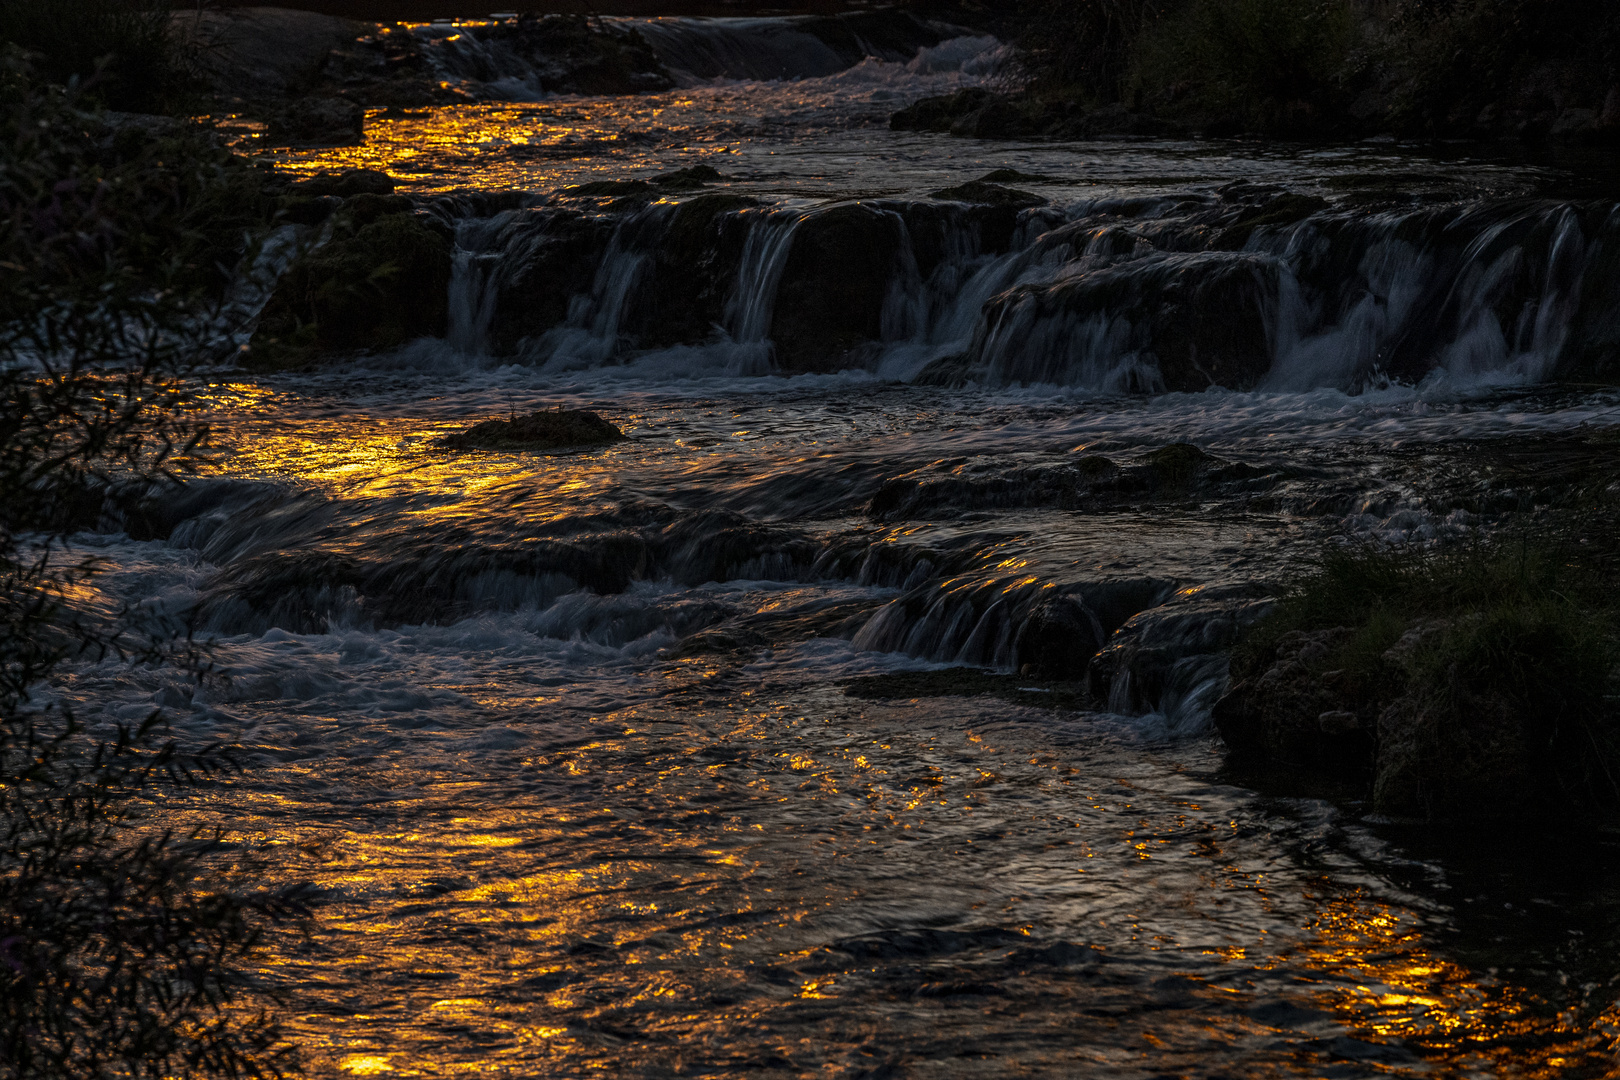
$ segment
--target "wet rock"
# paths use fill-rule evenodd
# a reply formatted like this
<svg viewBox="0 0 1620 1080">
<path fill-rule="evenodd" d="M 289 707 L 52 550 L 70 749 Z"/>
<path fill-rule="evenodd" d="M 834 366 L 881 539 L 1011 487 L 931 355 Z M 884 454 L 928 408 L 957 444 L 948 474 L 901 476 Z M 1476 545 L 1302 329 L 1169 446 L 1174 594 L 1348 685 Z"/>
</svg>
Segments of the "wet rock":
<svg viewBox="0 0 1620 1080">
<path fill-rule="evenodd" d="M 755 198 L 714 192 L 685 200 L 662 223 L 663 231 L 656 244 L 648 276 L 624 327 L 644 347 L 660 347 L 705 340 L 725 318 L 727 302 L 732 295 L 747 238 L 747 228 L 739 213 L 759 205 Z"/>
<path fill-rule="evenodd" d="M 974 376 L 1003 384 L 1067 384 L 1082 380 L 1089 385 L 1130 392 L 1201 391 L 1217 385 L 1231 389 L 1251 389 L 1271 370 L 1273 345 L 1269 322 L 1277 287 L 1276 263 L 1270 256 L 1210 252 L 1128 261 L 1053 283 L 1018 286 L 994 298 L 987 307 L 971 365 Z"/>
<path fill-rule="evenodd" d="M 502 225 L 490 245 L 497 251 L 520 252 L 522 257 L 511 259 L 491 286 L 496 290 L 496 302 L 488 333 L 488 348 L 496 355 L 511 355 L 519 351 L 526 340 L 536 338 L 566 320 L 573 297 L 590 289 L 612 235 L 614 223 L 608 219 L 571 210 L 548 207 L 515 211 Z"/>
<path fill-rule="evenodd" d="M 1224 226 L 1211 246 L 1221 250 L 1240 251 L 1257 229 L 1291 225 L 1303 220 L 1327 208 L 1329 204 L 1324 198 L 1293 193 L 1281 193 L 1254 206 L 1246 207 L 1240 217 Z M 1230 186 L 1221 190 L 1229 195 L 1234 189 Z M 1241 193 L 1246 186 L 1240 183 L 1237 192 Z"/>
<path fill-rule="evenodd" d="M 345 198 L 364 194 L 385 196 L 393 194 L 397 183 L 382 171 L 355 168 L 335 173 L 324 171 L 292 185 L 288 194 L 307 197 L 320 197 L 333 196 Z"/>
<path fill-rule="evenodd" d="M 970 87 L 945 95 L 925 98 L 893 114 L 890 119 L 890 129 L 898 131 L 926 131 L 947 133 L 958 120 L 985 107 L 995 96 L 991 91 L 978 87 Z"/>
<path fill-rule="evenodd" d="M 986 181 L 979 180 L 932 192 L 931 197 L 938 199 L 992 206 L 1008 206 L 1018 209 L 1029 208 L 1046 204 L 1047 200 L 1033 194 Z"/>
<path fill-rule="evenodd" d="M 1269 602 L 1251 585 L 1179 592 L 1163 582 L 1153 582 L 1157 589 L 1129 599 L 1143 602 L 1107 640 L 1105 645 L 1089 663 L 1087 675 L 1093 695 L 1111 711 L 1130 714 L 1156 713 L 1193 723 L 1203 723 L 1203 713 L 1225 689 L 1228 672 L 1227 650 L 1269 610 Z"/>
<path fill-rule="evenodd" d="M 542 410 L 522 417 L 483 421 L 466 430 L 438 439 L 435 445 L 450 449 L 474 449 L 504 451 L 547 450 L 609 444 L 626 439 L 621 430 L 590 410 Z"/>
<path fill-rule="evenodd" d="M 953 136 L 985 139 L 1012 139 L 1032 136 L 1040 133 L 1041 125 L 1028 108 L 1003 96 L 995 95 L 979 107 L 959 116 L 950 123 L 949 131 Z"/>
<path fill-rule="evenodd" d="M 685 191 L 698 190 L 710 183 L 718 182 L 724 179 L 721 173 L 712 166 L 702 164 L 661 174 L 653 178 L 652 183 L 666 191 Z"/>
<path fill-rule="evenodd" d="M 782 275 L 770 335 L 776 346 L 777 362 L 782 371 L 795 373 L 832 371 L 861 365 L 867 360 L 860 348 L 881 338 L 883 307 L 902 244 L 899 220 L 864 204 L 850 204 L 812 215 L 799 226 Z"/>
<path fill-rule="evenodd" d="M 214 93 L 225 99 L 251 102 L 290 98 L 314 88 L 332 50 L 352 43 L 369 29 L 367 24 L 312 12 L 270 7 L 239 7 L 222 10 L 176 10 L 171 20 L 176 34 L 188 47 L 200 75 Z"/>
<path fill-rule="evenodd" d="M 248 364 L 259 367 L 303 364 L 325 353 L 393 348 L 420 336 L 444 334 L 447 325 L 452 246 L 442 233 L 416 214 L 382 213 L 368 224 L 343 221 L 329 242 L 298 259 L 283 276 L 264 311 L 251 343 Z"/>
<path fill-rule="evenodd" d="M 363 141 L 365 112 L 362 106 L 337 97 L 314 97 L 295 100 L 273 113 L 267 127 L 265 138 L 268 145 L 292 148 L 354 145 Z"/>
</svg>

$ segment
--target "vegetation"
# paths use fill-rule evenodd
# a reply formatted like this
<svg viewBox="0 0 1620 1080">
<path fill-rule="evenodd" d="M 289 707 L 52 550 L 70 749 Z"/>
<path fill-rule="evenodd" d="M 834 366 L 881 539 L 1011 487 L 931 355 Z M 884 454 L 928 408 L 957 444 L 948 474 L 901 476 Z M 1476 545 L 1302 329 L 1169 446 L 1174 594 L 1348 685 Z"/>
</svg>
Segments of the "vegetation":
<svg viewBox="0 0 1620 1080">
<path fill-rule="evenodd" d="M 1370 767 L 1375 801 L 1384 811 L 1438 817 L 1472 817 L 1620 804 L 1620 719 L 1614 707 L 1618 624 L 1611 575 L 1568 537 L 1518 537 L 1451 548 L 1335 549 L 1325 555 L 1316 571 L 1299 581 L 1233 652 L 1233 693 L 1217 712 L 1223 731 L 1237 748 L 1354 771 Z"/>
<path fill-rule="evenodd" d="M 196 94 L 197 81 L 184 47 L 171 32 L 169 0 L 0 0 L 0 41 L 10 42 L 32 54 L 40 80 L 61 85 L 78 82 L 87 98 L 107 107 L 132 112 L 165 113 L 184 107 Z"/>
<path fill-rule="evenodd" d="M 325 353 L 396 347 L 423 335 L 443 335 L 448 323 L 448 289 L 452 271 L 452 245 L 442 228 L 413 212 L 413 204 L 405 197 L 364 194 L 351 197 L 332 223 L 330 241 L 305 253 L 288 269 L 263 313 L 249 358 L 250 365 L 261 368 L 300 366 Z"/>
<path fill-rule="evenodd" d="M 1028 0 L 1019 10 L 1014 34 L 1029 87 L 1023 110 L 1035 127 L 1076 126 L 1068 102 L 1089 110 L 1122 105 L 1138 116 L 1209 131 L 1261 131 L 1289 135 L 1333 135 L 1369 129 L 1410 133 L 1547 135 L 1564 124 L 1583 137 L 1600 138 L 1616 124 L 1603 118 L 1611 87 L 1620 82 L 1620 8 L 1577 0 Z"/>
<path fill-rule="evenodd" d="M 58 688 L 66 662 L 109 657 L 167 662 L 198 675 L 201 669 L 170 628 L 131 612 L 108 619 L 86 606 L 97 565 L 65 542 L 72 531 L 94 521 L 112 490 L 162 485 L 195 464 L 207 433 L 189 410 L 188 370 L 211 346 L 221 312 L 221 261 L 242 255 L 240 232 L 222 249 L 215 246 L 239 218 L 227 212 L 253 171 L 229 164 L 200 141 L 155 139 L 109 127 L 80 90 L 37 85 L 20 50 L 6 48 L 0 62 L 0 639 L 0 1076 L 25 1078 L 280 1076 L 290 1059 L 273 1020 L 251 1005 L 245 971 L 266 921 L 295 914 L 298 897 L 255 890 L 212 833 L 165 828 L 154 816 L 161 799 L 231 769 L 231 756 L 220 747 L 186 747 L 173 737 L 162 710 L 92 730 Z"/>
</svg>

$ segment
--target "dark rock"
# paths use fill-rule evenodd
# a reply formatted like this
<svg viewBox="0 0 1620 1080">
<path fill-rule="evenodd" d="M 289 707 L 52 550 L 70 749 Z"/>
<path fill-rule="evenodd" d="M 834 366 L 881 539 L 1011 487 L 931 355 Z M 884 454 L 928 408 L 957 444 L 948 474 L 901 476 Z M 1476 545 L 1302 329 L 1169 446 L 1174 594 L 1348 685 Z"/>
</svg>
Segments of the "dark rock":
<svg viewBox="0 0 1620 1080">
<path fill-rule="evenodd" d="M 1026 137 L 1039 134 L 1041 126 L 1029 109 L 1005 97 L 997 95 L 992 97 L 980 107 L 957 117 L 950 125 L 949 131 L 953 136 L 985 139 L 1009 139 Z"/>
<path fill-rule="evenodd" d="M 667 191 L 680 191 L 697 190 L 709 183 L 717 182 L 723 179 L 722 174 L 712 166 L 700 164 L 690 167 L 661 174 L 653 178 L 652 183 Z"/>
<path fill-rule="evenodd" d="M 1111 711 L 1137 714 L 1153 712 L 1169 715 L 1194 712 L 1224 687 L 1228 670 L 1227 650 L 1269 609 L 1251 585 L 1180 593 L 1165 582 L 1146 581 L 1137 592 L 1126 592 L 1116 610 L 1136 609 L 1106 640 L 1104 647 L 1089 662 L 1087 675 L 1093 695 Z M 1118 615 L 1099 603 L 1100 614 Z"/>
<path fill-rule="evenodd" d="M 1112 365 L 1115 389 L 1134 392 L 1201 391 L 1217 384 L 1233 390 L 1254 387 L 1273 365 L 1269 317 L 1277 285 L 1274 261 L 1264 255 L 1198 253 L 1124 262 L 1054 283 L 1017 286 L 994 298 L 988 306 L 970 369 L 973 377 L 1014 384 L 1064 384 L 1100 365 Z M 1103 353 L 1090 352 L 1101 328 Z"/>
<path fill-rule="evenodd" d="M 1371 771 L 1374 745 L 1370 732 L 1377 726 L 1377 713 L 1362 715 L 1375 707 L 1362 702 L 1360 710 L 1349 708 L 1341 690 L 1322 677 L 1353 632 L 1349 627 L 1341 627 L 1312 632 L 1292 631 L 1279 640 L 1273 663 L 1257 676 L 1239 682 L 1216 704 L 1212 717 L 1228 747 L 1239 753 L 1304 763 L 1338 774 L 1358 775 Z M 1356 713 L 1358 723 L 1330 725 L 1336 730 L 1325 730 L 1319 719 L 1326 713 Z"/>
<path fill-rule="evenodd" d="M 770 338 L 775 342 L 778 365 L 787 372 L 825 372 L 860 365 L 866 360 L 857 350 L 881 337 L 883 306 L 901 247 L 900 221 L 864 204 L 849 204 L 811 215 L 797 228 L 778 291 Z"/>
<path fill-rule="evenodd" d="M 178 6 L 171 19 L 176 37 L 186 46 L 200 76 L 218 96 L 228 100 L 259 101 L 283 99 L 305 93 L 314 87 L 333 49 L 352 44 L 369 29 L 367 24 L 312 12 L 270 7 L 234 7 L 221 10 L 192 10 Z"/>
<path fill-rule="evenodd" d="M 705 340 L 724 319 L 726 305 L 732 294 L 748 233 L 738 212 L 758 206 L 757 200 L 739 195 L 712 193 L 685 200 L 659 224 L 663 231 L 655 243 L 652 265 L 623 328 L 642 346 L 659 347 Z"/>
<path fill-rule="evenodd" d="M 932 192 L 931 197 L 938 199 L 993 206 L 1007 206 L 1022 209 L 1043 205 L 1048 201 L 1034 194 L 979 180 Z"/>
<path fill-rule="evenodd" d="M 503 451 L 524 450 L 545 450 L 607 444 L 624 440 L 625 436 L 617 427 L 591 411 L 558 409 L 538 412 L 505 420 L 495 419 L 478 423 L 467 430 L 438 439 L 435 445 L 450 449 L 477 449 Z"/>
<path fill-rule="evenodd" d="M 357 229 L 349 222 L 328 243 L 297 260 L 281 280 L 264 311 L 251 344 L 250 366 L 275 366 L 303 363 L 325 352 L 393 348 L 423 335 L 443 335 L 448 317 L 447 291 L 451 270 L 451 246 L 441 232 L 414 214 L 385 214 Z"/>
<path fill-rule="evenodd" d="M 495 282 L 496 302 L 487 345 L 497 355 L 510 355 L 518 350 L 521 343 L 561 324 L 566 319 L 573 296 L 589 291 L 611 238 L 615 223 L 600 216 L 551 207 L 522 210 L 512 214 L 490 245 L 494 250 L 523 252 L 523 257 Z"/>
<path fill-rule="evenodd" d="M 560 193 L 565 196 L 588 197 L 621 197 L 631 195 L 652 193 L 655 189 L 652 183 L 642 180 L 607 180 L 588 182 L 584 184 L 563 188 Z"/>
<path fill-rule="evenodd" d="M 365 112 L 362 106 L 337 97 L 317 97 L 294 100 L 272 115 L 266 131 L 266 143 L 272 146 L 307 147 L 355 145 L 363 141 Z"/>
<path fill-rule="evenodd" d="M 957 120 L 981 109 L 995 96 L 991 91 L 978 87 L 971 87 L 945 95 L 925 98 L 893 114 L 890 119 L 891 130 L 912 130 L 944 133 L 949 131 Z"/>
<path fill-rule="evenodd" d="M 395 189 L 395 181 L 385 173 L 376 170 L 350 169 L 338 173 L 322 172 L 291 186 L 289 194 L 307 197 L 337 196 L 345 198 L 361 194 L 380 195 L 391 195 Z"/>
</svg>

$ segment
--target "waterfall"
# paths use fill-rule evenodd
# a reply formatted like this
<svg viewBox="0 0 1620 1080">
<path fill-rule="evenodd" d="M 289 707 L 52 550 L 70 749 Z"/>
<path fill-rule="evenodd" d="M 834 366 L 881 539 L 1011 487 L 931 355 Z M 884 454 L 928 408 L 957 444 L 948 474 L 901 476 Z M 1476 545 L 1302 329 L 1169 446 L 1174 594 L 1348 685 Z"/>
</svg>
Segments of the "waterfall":
<svg viewBox="0 0 1620 1080">
<path fill-rule="evenodd" d="M 734 342 L 746 346 L 767 346 L 778 290 L 797 229 L 808 215 L 797 211 L 781 211 L 754 218 L 744 249 L 735 289 L 726 310 L 728 329 Z"/>
</svg>

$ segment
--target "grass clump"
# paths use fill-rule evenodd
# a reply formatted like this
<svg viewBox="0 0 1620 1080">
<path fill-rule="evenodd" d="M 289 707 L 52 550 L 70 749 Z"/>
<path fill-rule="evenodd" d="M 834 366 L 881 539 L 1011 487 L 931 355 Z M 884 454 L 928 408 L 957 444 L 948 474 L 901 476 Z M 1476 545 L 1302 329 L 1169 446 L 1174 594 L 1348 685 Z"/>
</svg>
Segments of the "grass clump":
<svg viewBox="0 0 1620 1080">
<path fill-rule="evenodd" d="M 1562 542 L 1521 538 L 1448 549 L 1348 549 L 1331 551 L 1235 649 L 1232 658 L 1233 690 L 1217 709 L 1217 722 L 1234 748 L 1370 773 L 1374 803 L 1383 812 L 1434 818 L 1475 818 L 1620 804 L 1620 731 L 1613 708 L 1618 637 L 1615 606 L 1607 576 L 1584 564 Z"/>
</svg>

